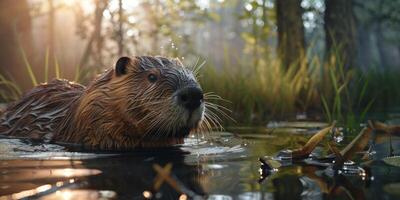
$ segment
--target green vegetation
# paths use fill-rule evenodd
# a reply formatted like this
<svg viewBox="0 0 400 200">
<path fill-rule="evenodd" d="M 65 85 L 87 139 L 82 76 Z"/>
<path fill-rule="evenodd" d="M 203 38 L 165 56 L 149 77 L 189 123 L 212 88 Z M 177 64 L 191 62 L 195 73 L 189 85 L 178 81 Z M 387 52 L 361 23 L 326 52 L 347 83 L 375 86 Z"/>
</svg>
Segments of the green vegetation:
<svg viewBox="0 0 400 200">
<path fill-rule="evenodd" d="M 288 113 L 309 112 L 324 113 L 324 118 L 330 122 L 337 120 L 342 125 L 351 129 L 358 128 L 360 123 L 365 122 L 368 111 L 387 111 L 399 106 L 400 90 L 396 89 L 400 83 L 399 72 L 371 70 L 365 72 L 361 70 L 352 69 L 346 71 L 341 63 L 333 58 L 326 64 L 317 57 L 301 61 L 300 68 L 296 71 L 291 68 L 285 72 L 277 59 L 268 61 L 260 60 L 258 68 L 250 64 L 241 64 L 234 68 L 228 63 L 221 69 L 217 69 L 213 66 L 208 65 L 204 67 L 199 78 L 205 91 L 211 91 L 230 101 L 232 103 L 222 103 L 233 111 L 233 116 L 239 123 L 248 124 L 264 124 L 268 119 L 286 117 Z"/>
<path fill-rule="evenodd" d="M 236 67 L 232 67 L 229 63 L 221 69 L 217 69 L 211 66 L 206 66 L 201 73 L 200 81 L 205 91 L 211 91 L 230 101 L 231 105 L 227 104 L 226 106 L 231 108 L 234 113 L 234 117 L 245 123 L 264 120 L 268 116 L 278 116 L 285 113 L 294 112 L 298 109 L 302 109 L 307 107 L 311 100 L 317 94 L 314 87 L 317 69 L 308 70 L 307 65 L 303 64 L 298 71 L 290 70 L 286 73 L 280 66 L 279 61 L 275 60 L 267 62 L 261 59 L 258 67 L 248 64 L 242 64 Z M 297 107 L 296 104 L 301 104 L 301 108 Z"/>
<path fill-rule="evenodd" d="M 22 85 L 21 87 L 18 82 L 14 81 L 12 77 L 8 78 L 4 75 L 0 74 L 0 102 L 7 102 L 14 101 L 19 99 L 23 93 Z M 25 65 L 26 72 L 29 76 L 32 87 L 37 86 L 40 82 L 38 83 L 37 77 L 33 71 L 32 65 L 29 61 L 23 48 L 19 46 L 19 49 Z M 47 48 L 45 58 L 45 64 L 43 68 L 44 80 L 41 82 L 45 83 L 49 81 L 49 51 Z M 54 77 L 58 79 L 62 78 L 60 74 L 60 67 L 56 58 L 54 58 L 54 69 L 56 73 Z M 79 79 L 76 78 L 75 81 Z M 79 71 L 79 68 L 76 69 Z"/>
<path fill-rule="evenodd" d="M 2 75 L 0 73 L 0 85 L 3 87 L 0 87 L 0 98 L 2 102 L 7 102 L 16 100 L 21 96 L 22 92 L 19 86 L 13 81 L 6 78 Z"/>
</svg>

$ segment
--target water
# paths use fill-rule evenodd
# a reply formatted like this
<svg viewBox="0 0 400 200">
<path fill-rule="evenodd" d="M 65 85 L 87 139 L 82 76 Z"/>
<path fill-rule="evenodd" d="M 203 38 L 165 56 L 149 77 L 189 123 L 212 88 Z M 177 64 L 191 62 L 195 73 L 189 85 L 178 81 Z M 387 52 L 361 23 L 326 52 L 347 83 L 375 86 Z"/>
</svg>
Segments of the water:
<svg viewBox="0 0 400 200">
<path fill-rule="evenodd" d="M 306 142 L 308 137 L 327 124 L 315 123 L 292 123 L 274 122 L 265 127 L 238 127 L 229 129 L 225 132 L 211 133 L 207 140 L 194 137 L 187 138 L 184 145 L 172 148 L 147 150 L 132 152 L 83 152 L 72 148 L 17 139 L 0 138 L 0 199 L 142 199 L 146 198 L 163 199 L 306 199 L 350 199 L 349 195 L 354 199 L 399 199 L 400 168 L 385 164 L 381 159 L 387 156 L 388 143 L 376 145 L 376 153 L 372 162 L 353 165 L 356 173 L 334 175 L 331 169 L 311 164 L 287 164 L 266 177 L 260 177 L 258 157 L 273 156 L 283 149 L 292 149 L 300 147 Z M 395 153 L 399 153 L 400 142 L 397 138 L 393 138 Z M 319 148 L 315 152 L 325 153 L 326 149 Z M 340 142 L 345 143 L 350 140 L 341 138 Z"/>
</svg>

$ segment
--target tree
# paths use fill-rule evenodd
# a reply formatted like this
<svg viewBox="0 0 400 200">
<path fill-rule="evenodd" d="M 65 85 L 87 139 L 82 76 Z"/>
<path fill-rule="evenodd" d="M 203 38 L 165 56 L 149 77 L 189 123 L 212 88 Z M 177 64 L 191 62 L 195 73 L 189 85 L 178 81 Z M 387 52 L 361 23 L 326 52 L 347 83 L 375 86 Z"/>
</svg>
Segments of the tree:
<svg viewBox="0 0 400 200">
<path fill-rule="evenodd" d="M 80 62 L 79 66 L 82 68 L 86 68 L 89 62 L 91 57 L 93 57 L 93 61 L 95 62 L 91 64 L 99 67 L 103 66 L 103 55 L 102 51 L 104 42 L 103 39 L 102 31 L 103 13 L 106 9 L 108 6 L 109 1 L 103 0 L 96 0 L 95 2 L 95 6 L 94 17 L 92 22 L 93 26 L 93 30 L 88 39 L 87 46 L 86 44 L 85 50 Z M 81 27 L 80 29 L 85 29 Z"/>
<path fill-rule="evenodd" d="M 400 45 L 400 37 L 398 37 L 398 33 L 400 30 L 400 1 L 372 0 L 353 0 L 356 23 L 359 29 L 357 34 L 358 40 L 359 50 L 358 54 L 359 56 L 357 64 L 361 64 L 361 66 L 366 67 L 376 65 L 381 66 L 380 69 L 395 68 L 399 66 L 400 60 L 398 58 L 400 54 L 399 43 Z M 377 51 L 377 55 L 373 53 Z"/>
<path fill-rule="evenodd" d="M 48 5 L 49 9 L 48 16 L 48 36 L 47 41 L 48 49 L 51 55 L 51 56 L 49 57 L 54 56 L 53 53 L 55 54 L 54 50 L 55 50 L 54 46 L 55 46 L 54 28 L 55 16 L 55 10 L 53 2 L 53 0 L 48 0 Z"/>
<path fill-rule="evenodd" d="M 305 53 L 305 49 L 304 28 L 303 24 L 302 15 L 301 0 L 276 0 L 275 3 L 277 19 L 278 37 L 278 54 L 285 69 L 289 69 L 290 66 L 299 64 L 300 60 L 304 57 Z"/>
<path fill-rule="evenodd" d="M 357 45 L 355 21 L 353 10 L 353 0 L 325 0 L 325 4 L 324 25 L 325 32 L 326 54 L 327 58 L 331 58 L 333 56 L 338 59 L 345 69 L 348 69 L 354 66 L 357 53 Z"/>
<path fill-rule="evenodd" d="M 118 54 L 119 56 L 123 56 L 124 50 L 124 31 L 123 26 L 124 22 L 123 15 L 123 4 L 122 0 L 119 0 L 118 2 L 119 6 L 118 11 Z"/>
</svg>

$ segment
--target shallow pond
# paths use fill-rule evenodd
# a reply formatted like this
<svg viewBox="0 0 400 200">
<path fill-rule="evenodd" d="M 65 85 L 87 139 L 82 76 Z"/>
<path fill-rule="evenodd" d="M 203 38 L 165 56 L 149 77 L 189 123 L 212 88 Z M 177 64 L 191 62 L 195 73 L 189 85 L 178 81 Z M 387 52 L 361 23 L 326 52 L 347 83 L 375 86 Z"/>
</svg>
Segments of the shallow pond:
<svg viewBox="0 0 400 200">
<path fill-rule="evenodd" d="M 37 143 L 27 140 L 0 138 L 0 199 L 141 199 L 147 198 L 164 199 L 311 199 L 399 199 L 400 168 L 385 164 L 381 159 L 387 156 L 388 145 L 384 142 L 375 146 L 374 161 L 359 166 L 368 169 L 368 175 L 352 174 L 330 175 L 327 169 L 313 165 L 289 165 L 260 181 L 260 166 L 259 157 L 272 156 L 283 149 L 292 149 L 302 146 L 310 136 L 326 124 L 320 123 L 288 123 L 276 122 L 264 127 L 245 127 L 227 128 L 226 132 L 211 133 L 205 137 L 190 137 L 185 140 L 185 144 L 175 148 L 146 150 L 126 153 L 84 152 L 56 145 Z M 393 136 L 392 141 L 396 155 L 399 154 L 400 140 Z M 324 147 L 316 150 L 324 153 Z M 343 144 L 349 140 L 344 138 Z"/>
</svg>

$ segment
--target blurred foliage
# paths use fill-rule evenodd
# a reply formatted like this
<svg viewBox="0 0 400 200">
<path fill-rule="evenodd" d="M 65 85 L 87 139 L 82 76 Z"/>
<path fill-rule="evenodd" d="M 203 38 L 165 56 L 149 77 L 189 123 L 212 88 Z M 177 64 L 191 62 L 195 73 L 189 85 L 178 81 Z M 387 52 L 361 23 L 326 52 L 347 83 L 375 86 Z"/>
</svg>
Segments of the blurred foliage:
<svg viewBox="0 0 400 200">
<path fill-rule="evenodd" d="M 102 22 L 99 29 L 103 30 L 101 34 L 96 36 L 101 40 L 108 41 L 108 43 L 104 42 L 101 51 L 101 60 L 95 60 L 98 58 L 93 56 L 92 62 L 80 67 L 91 67 L 98 68 L 99 64 L 103 64 L 111 65 L 110 58 L 121 56 L 116 45 L 123 45 L 122 55 L 132 55 L 161 54 L 167 56 L 177 57 L 185 54 L 194 52 L 191 46 L 191 42 L 190 33 L 185 32 L 185 26 L 195 26 L 200 25 L 205 21 L 213 19 L 214 15 L 201 9 L 195 0 L 180 1 L 168 0 L 151 0 L 149 1 L 138 1 L 137 8 L 131 10 L 118 8 L 114 6 L 117 1 L 108 1 L 104 8 Z M 78 20 L 78 34 L 84 39 L 88 39 L 96 29 L 93 29 L 93 13 L 86 13 L 82 11 L 83 7 L 74 7 Z M 105 1 L 96 1 L 97 5 Z M 124 1 L 122 1 L 122 6 L 124 5 Z"/>
</svg>

